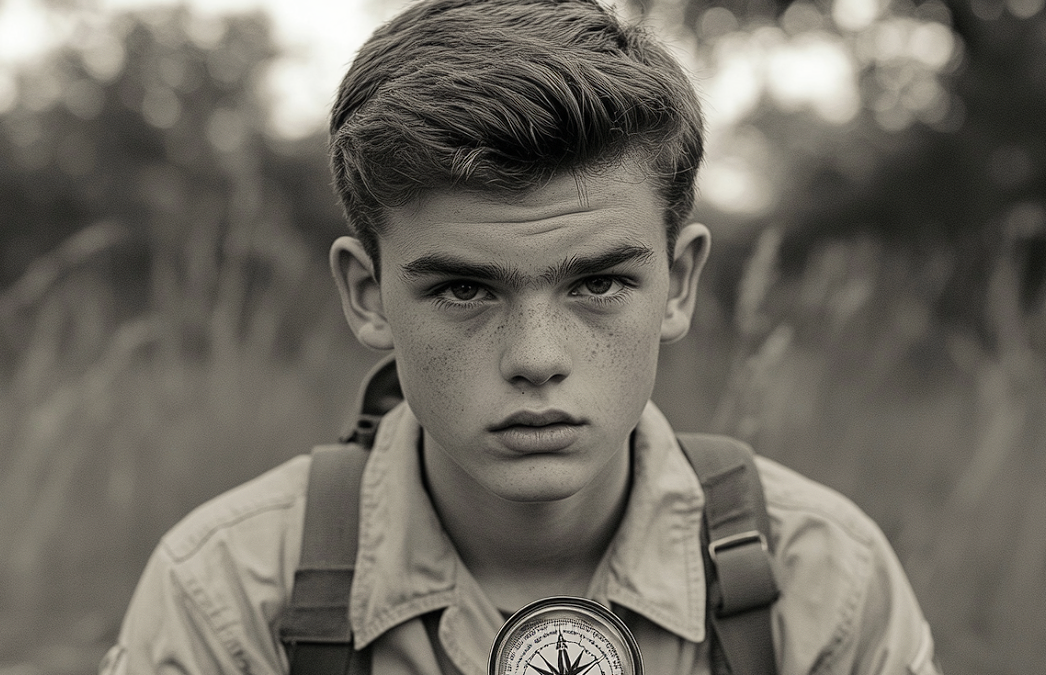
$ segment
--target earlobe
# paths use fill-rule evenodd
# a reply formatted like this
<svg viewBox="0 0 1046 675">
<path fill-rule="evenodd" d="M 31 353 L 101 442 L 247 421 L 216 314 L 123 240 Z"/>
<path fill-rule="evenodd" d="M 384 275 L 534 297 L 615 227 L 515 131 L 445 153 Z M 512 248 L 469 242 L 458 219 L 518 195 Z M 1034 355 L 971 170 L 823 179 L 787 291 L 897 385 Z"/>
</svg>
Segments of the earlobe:
<svg viewBox="0 0 1046 675">
<path fill-rule="evenodd" d="M 375 276 L 373 263 L 359 240 L 352 237 L 340 237 L 333 243 L 330 253 L 330 265 L 340 297 L 344 314 L 350 327 L 361 344 L 374 350 L 388 350 L 393 348 L 392 334 L 384 312 L 380 286 Z"/>
<path fill-rule="evenodd" d="M 683 227 L 677 238 L 673 258 L 673 264 L 670 270 L 670 287 L 661 329 L 661 342 L 666 343 L 674 342 L 685 336 L 689 329 L 696 302 L 698 280 L 710 250 L 710 232 L 703 224 L 693 223 Z"/>
</svg>

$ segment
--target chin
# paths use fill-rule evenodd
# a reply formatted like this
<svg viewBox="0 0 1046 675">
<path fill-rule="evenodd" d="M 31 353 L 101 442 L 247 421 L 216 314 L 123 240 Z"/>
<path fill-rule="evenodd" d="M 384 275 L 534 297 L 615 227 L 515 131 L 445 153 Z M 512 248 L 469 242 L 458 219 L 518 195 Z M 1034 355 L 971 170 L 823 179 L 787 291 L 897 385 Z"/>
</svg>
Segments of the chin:
<svg viewBox="0 0 1046 675">
<path fill-rule="evenodd" d="M 561 470 L 549 475 L 541 476 L 537 474 L 542 472 L 534 472 L 515 480 L 506 480 L 495 486 L 489 486 L 492 492 L 504 500 L 516 503 L 547 503 L 561 501 L 572 497 L 581 491 L 587 482 L 571 476 L 566 476 Z"/>
<path fill-rule="evenodd" d="M 576 491 L 571 492 L 546 489 L 542 490 L 511 492 L 501 492 L 497 495 L 507 501 L 520 504 L 542 504 L 555 503 L 566 499 L 576 494 Z"/>
</svg>

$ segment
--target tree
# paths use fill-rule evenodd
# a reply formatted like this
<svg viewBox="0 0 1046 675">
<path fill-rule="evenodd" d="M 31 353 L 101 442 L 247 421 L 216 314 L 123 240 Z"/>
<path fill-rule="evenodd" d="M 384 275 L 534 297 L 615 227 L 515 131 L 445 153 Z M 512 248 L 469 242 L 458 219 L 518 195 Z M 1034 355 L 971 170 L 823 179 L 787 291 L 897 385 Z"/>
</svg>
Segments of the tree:
<svg viewBox="0 0 1046 675">
<path fill-rule="evenodd" d="M 948 258 L 948 278 L 936 306 L 943 316 L 985 331 L 985 283 L 998 254 L 1009 250 L 1022 268 L 1022 300 L 1029 309 L 1046 303 L 1046 124 L 1046 13 L 1040 0 L 919 2 L 748 0 L 635 2 L 629 4 L 675 34 L 679 43 L 692 54 L 697 78 L 713 90 L 722 79 L 744 84 L 745 61 L 758 81 L 750 104 L 742 110 L 713 113 L 713 163 L 724 158 L 723 167 L 741 165 L 748 181 L 762 182 L 762 190 L 727 189 L 724 199 L 706 199 L 704 217 L 727 224 L 726 237 L 738 239 L 745 251 L 761 224 L 772 223 L 785 228 L 784 263 L 796 271 L 819 242 L 868 234 L 922 257 L 938 252 Z M 736 281 L 741 257 L 736 257 L 729 278 Z"/>
</svg>

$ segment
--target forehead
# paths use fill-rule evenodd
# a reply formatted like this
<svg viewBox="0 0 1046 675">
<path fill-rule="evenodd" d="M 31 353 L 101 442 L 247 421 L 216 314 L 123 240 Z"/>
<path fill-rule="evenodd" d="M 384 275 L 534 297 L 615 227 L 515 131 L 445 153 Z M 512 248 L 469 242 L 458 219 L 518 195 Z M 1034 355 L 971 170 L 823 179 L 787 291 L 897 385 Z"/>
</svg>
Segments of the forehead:
<svg viewBox="0 0 1046 675">
<path fill-rule="evenodd" d="M 404 263 L 419 255 L 448 250 L 486 257 L 515 258 L 524 268 L 528 259 L 536 263 L 554 252 L 561 256 L 629 243 L 661 250 L 666 246 L 663 205 L 652 179 L 645 178 L 637 171 L 622 167 L 611 171 L 589 176 L 560 176 L 523 196 L 506 198 L 484 193 L 456 190 L 433 190 L 416 203 L 390 210 L 380 238 L 383 261 Z"/>
</svg>

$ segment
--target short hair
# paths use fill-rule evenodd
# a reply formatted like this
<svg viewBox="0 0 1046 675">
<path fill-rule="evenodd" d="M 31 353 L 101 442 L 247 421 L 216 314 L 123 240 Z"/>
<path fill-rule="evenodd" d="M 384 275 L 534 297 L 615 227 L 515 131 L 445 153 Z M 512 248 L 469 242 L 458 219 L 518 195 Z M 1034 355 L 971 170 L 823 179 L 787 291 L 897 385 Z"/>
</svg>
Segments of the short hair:
<svg viewBox="0 0 1046 675">
<path fill-rule="evenodd" d="M 409 204 L 431 190 L 448 188 L 520 196 L 565 173 L 580 176 L 633 159 L 656 179 L 655 187 L 664 203 L 670 255 L 676 235 L 693 208 L 697 173 L 703 154 L 702 115 L 692 82 L 666 48 L 639 26 L 625 24 L 596 0 L 421 0 L 378 29 L 362 47 L 339 87 L 330 122 L 330 152 L 334 186 L 352 228 L 379 271 L 378 239 L 388 209 Z"/>
</svg>

